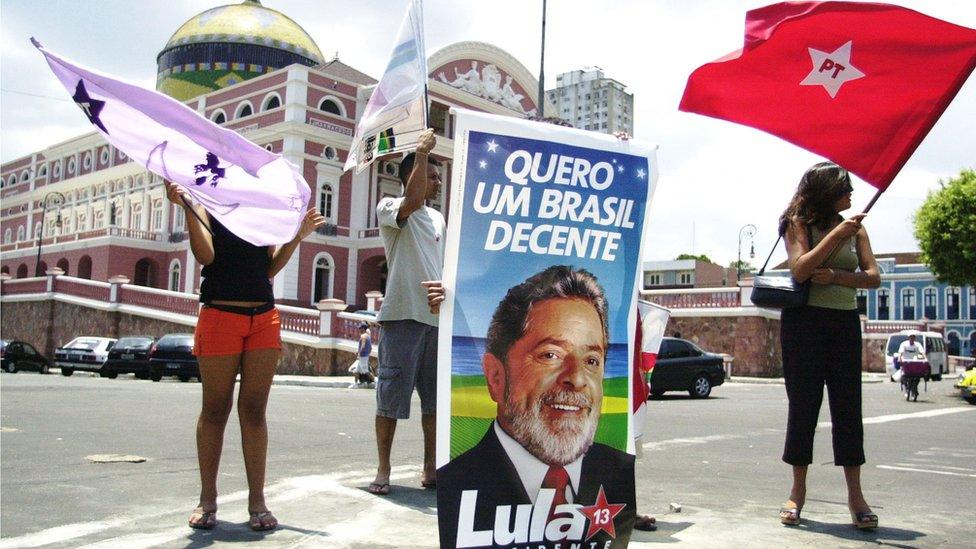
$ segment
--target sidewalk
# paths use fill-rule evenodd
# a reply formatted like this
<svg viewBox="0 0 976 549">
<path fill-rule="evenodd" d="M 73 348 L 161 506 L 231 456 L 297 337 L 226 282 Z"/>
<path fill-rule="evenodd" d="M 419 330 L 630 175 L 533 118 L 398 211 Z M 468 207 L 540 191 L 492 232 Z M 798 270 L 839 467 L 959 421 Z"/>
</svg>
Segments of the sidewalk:
<svg viewBox="0 0 976 549">
<path fill-rule="evenodd" d="M 744 376 L 733 376 L 725 381 L 728 383 L 755 384 L 784 384 L 784 378 L 780 377 L 776 378 L 748 377 Z M 882 383 L 888 380 L 888 374 L 876 372 L 862 372 L 862 383 Z"/>
</svg>

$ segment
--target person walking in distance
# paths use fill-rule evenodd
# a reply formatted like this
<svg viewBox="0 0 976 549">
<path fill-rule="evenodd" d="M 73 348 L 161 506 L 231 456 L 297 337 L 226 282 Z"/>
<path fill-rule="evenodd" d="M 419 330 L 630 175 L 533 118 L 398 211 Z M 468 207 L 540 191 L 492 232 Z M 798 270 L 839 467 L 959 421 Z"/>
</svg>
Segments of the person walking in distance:
<svg viewBox="0 0 976 549">
<path fill-rule="evenodd" d="M 165 185 L 168 199 L 185 210 L 191 250 L 197 262 L 203 265 L 200 292 L 201 307 L 195 332 L 193 352 L 198 358 L 202 388 L 202 407 L 196 429 L 196 437 L 201 484 L 200 501 L 189 518 L 189 526 L 198 529 L 213 529 L 216 525 L 217 476 L 225 428 L 232 405 L 236 377 L 241 375 L 237 404 L 248 489 L 249 527 L 257 532 L 277 528 L 278 521 L 265 504 L 264 490 L 268 435 L 265 414 L 271 384 L 281 352 L 280 321 L 270 281 L 285 265 L 301 241 L 326 221 L 316 210 L 308 210 L 294 238 L 283 246 L 255 246 L 235 236 L 197 204 L 183 188 L 167 181 Z"/>
<path fill-rule="evenodd" d="M 858 529 L 877 528 L 878 519 L 865 500 L 860 481 L 861 465 L 865 463 L 861 402 L 862 338 L 856 300 L 856 288 L 877 288 L 880 284 L 880 273 L 860 213 L 845 220 L 839 213 L 851 208 L 852 185 L 848 171 L 834 163 L 824 162 L 813 166 L 804 175 L 789 205 L 779 219 L 779 233 L 785 237 L 791 274 L 799 282 L 811 281 L 808 304 L 783 310 L 781 318 L 781 339 L 783 368 L 789 409 L 783 461 L 792 466 L 793 482 L 789 499 L 780 511 L 780 522 L 789 525 L 799 524 L 801 511 L 805 503 L 807 470 L 812 460 L 813 442 L 825 384 L 828 392 L 832 429 L 834 464 L 843 467 L 847 486 L 847 501 L 853 524 Z"/>
<path fill-rule="evenodd" d="M 424 467 L 420 484 L 427 489 L 436 487 L 435 449 L 436 411 L 437 316 L 429 310 L 423 281 L 440 280 L 443 261 L 445 221 L 443 215 L 435 209 L 425 205 L 425 201 L 437 199 L 442 183 L 438 171 L 439 163 L 429 156 L 436 143 L 433 130 L 427 129 L 419 136 L 416 152 L 406 155 L 401 162 L 399 176 L 404 189 L 401 197 L 381 199 L 376 210 L 388 266 L 386 293 L 378 318 L 382 331 L 376 386 L 376 411 L 375 426 L 378 456 L 376 477 L 367 489 L 371 494 L 386 495 L 390 489 L 390 454 L 398 419 L 409 419 L 412 392 L 416 387 L 421 403 L 421 420 L 424 442 Z"/>
</svg>

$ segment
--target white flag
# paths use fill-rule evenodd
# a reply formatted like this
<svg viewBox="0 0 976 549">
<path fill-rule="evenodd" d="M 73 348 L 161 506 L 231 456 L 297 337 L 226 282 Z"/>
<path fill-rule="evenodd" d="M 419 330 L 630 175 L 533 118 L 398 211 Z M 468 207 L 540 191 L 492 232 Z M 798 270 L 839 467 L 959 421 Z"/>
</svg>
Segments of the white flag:
<svg viewBox="0 0 976 549">
<path fill-rule="evenodd" d="M 400 27 L 390 60 L 379 82 L 373 92 L 357 125 L 354 139 L 344 169 L 357 168 L 357 173 L 361 172 L 378 156 L 415 148 L 419 133 L 427 127 L 427 62 L 423 38 L 422 0 L 412 0 Z"/>
<path fill-rule="evenodd" d="M 106 140 L 141 166 L 183 187 L 216 219 L 231 232 L 252 244 L 260 246 L 286 243 L 296 235 L 305 214 L 311 191 L 298 169 L 282 157 L 265 150 L 232 130 L 220 127 L 180 102 L 159 92 L 134 85 L 107 74 L 85 68 L 51 52 L 32 39 L 47 61 L 52 70 L 84 114 Z"/>
</svg>

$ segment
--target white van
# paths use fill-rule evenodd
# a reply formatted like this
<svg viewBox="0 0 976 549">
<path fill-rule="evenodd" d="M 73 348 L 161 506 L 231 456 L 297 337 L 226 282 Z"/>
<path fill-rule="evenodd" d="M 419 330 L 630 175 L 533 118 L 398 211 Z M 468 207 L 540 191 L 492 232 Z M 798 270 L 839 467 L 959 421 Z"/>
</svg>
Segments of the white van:
<svg viewBox="0 0 976 549">
<path fill-rule="evenodd" d="M 885 363 L 886 371 L 891 377 L 894 373 L 893 358 L 898 352 L 901 343 L 907 340 L 910 334 L 916 336 L 916 342 L 922 347 L 930 366 L 930 379 L 934 381 L 940 381 L 943 373 L 948 373 L 948 358 L 943 334 L 935 332 L 925 332 L 914 330 L 902 330 L 902 331 L 889 335 L 885 348 Z"/>
</svg>

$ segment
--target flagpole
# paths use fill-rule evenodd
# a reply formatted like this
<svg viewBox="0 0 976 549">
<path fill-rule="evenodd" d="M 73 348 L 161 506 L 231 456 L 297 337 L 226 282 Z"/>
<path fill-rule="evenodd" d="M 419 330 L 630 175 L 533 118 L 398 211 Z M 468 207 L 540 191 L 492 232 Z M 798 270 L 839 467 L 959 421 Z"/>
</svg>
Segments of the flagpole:
<svg viewBox="0 0 976 549">
<path fill-rule="evenodd" d="M 546 0 L 543 0 L 543 5 L 541 37 L 541 54 L 538 93 L 538 98 L 537 102 L 539 110 L 539 115 L 542 119 L 545 117 L 544 106 L 544 69 L 545 47 L 546 6 Z"/>
<path fill-rule="evenodd" d="M 880 197 L 884 190 L 878 190 L 862 212 L 862 214 L 867 214 L 869 211 Z"/>
</svg>

